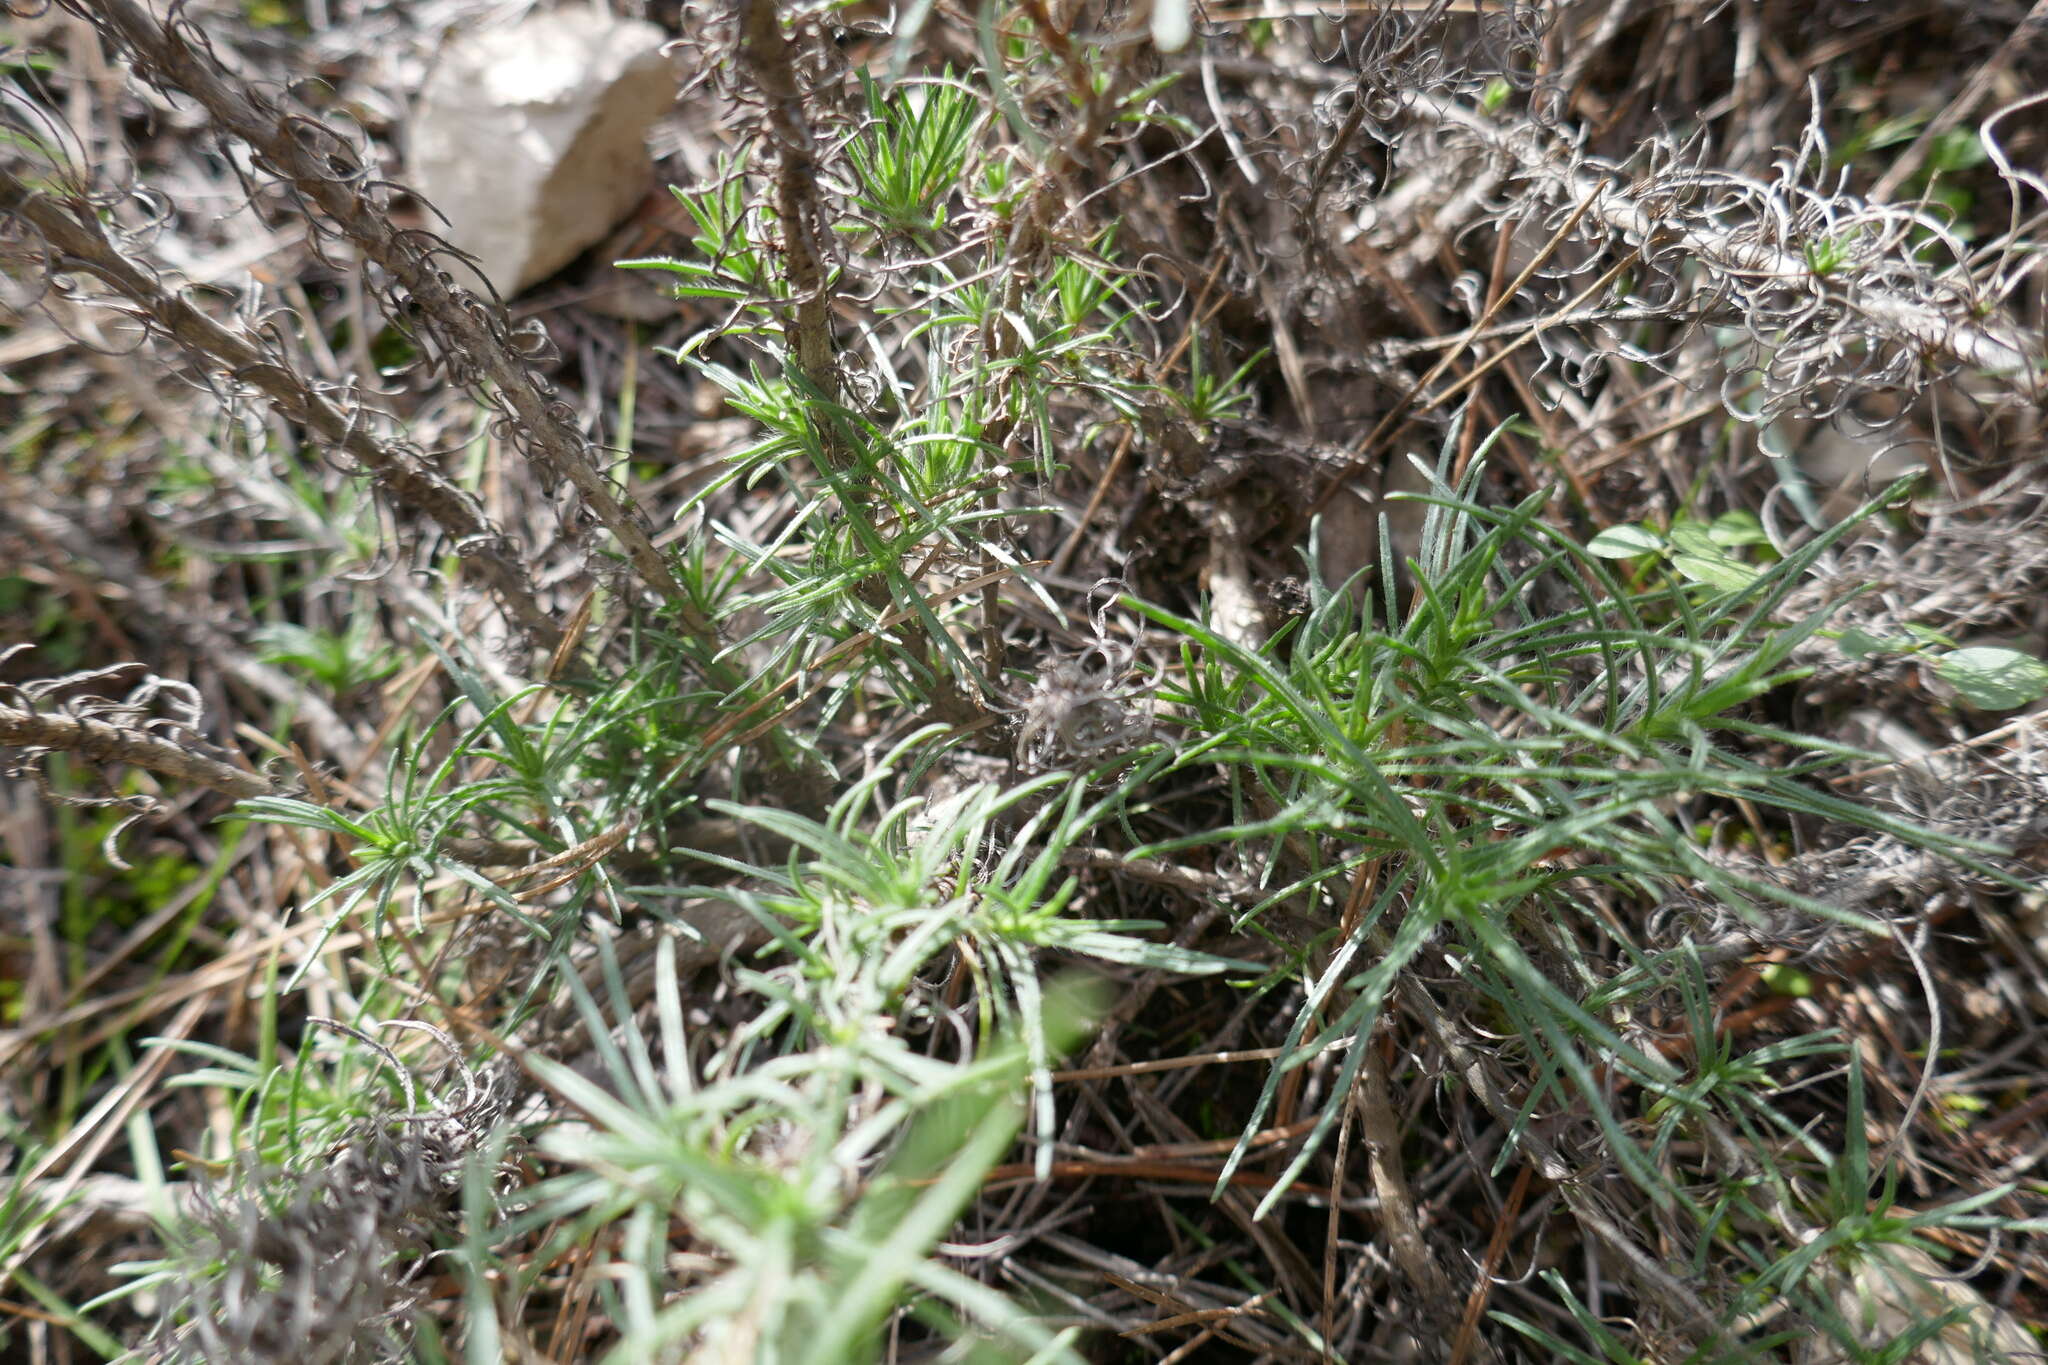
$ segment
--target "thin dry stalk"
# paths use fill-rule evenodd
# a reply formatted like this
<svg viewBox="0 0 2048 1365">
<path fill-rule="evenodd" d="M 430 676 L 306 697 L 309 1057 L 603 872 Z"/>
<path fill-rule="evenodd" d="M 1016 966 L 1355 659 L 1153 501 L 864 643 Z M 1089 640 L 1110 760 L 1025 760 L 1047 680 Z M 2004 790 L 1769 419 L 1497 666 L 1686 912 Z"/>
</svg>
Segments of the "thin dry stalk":
<svg viewBox="0 0 2048 1365">
<path fill-rule="evenodd" d="M 121 251 L 107 236 L 89 200 L 80 195 L 64 200 L 30 186 L 5 167 L 0 167 L 0 214 L 18 215 L 55 254 L 47 269 L 85 269 L 132 306 L 152 329 L 174 340 L 209 371 L 224 372 L 229 382 L 259 390 L 280 412 L 356 463 L 395 498 L 425 513 L 454 539 L 464 557 L 473 563 L 516 622 L 550 645 L 560 633 L 535 598 L 525 572 L 505 550 L 506 539 L 474 499 L 410 452 L 369 432 L 359 419 L 310 387 L 279 354 L 216 322 Z"/>
<path fill-rule="evenodd" d="M 247 86 L 231 81 L 188 21 L 176 16 L 159 21 L 134 0 L 104 0 L 72 6 L 134 60 L 137 74 L 170 94 L 197 99 L 217 126 L 243 141 L 260 156 L 260 166 L 286 183 L 397 284 L 399 306 L 393 316 L 411 318 L 424 337 L 437 343 L 439 358 L 459 380 L 486 388 L 506 414 L 510 443 L 545 472 L 568 479 L 601 524 L 623 547 L 638 579 L 669 606 L 692 634 L 715 641 L 715 628 L 685 592 L 631 507 L 621 502 L 592 460 L 590 442 L 576 426 L 573 409 L 556 397 L 521 355 L 502 308 L 479 300 L 437 267 L 425 234 L 401 231 L 359 184 L 353 149 L 323 125 L 293 115 Z"/>
</svg>

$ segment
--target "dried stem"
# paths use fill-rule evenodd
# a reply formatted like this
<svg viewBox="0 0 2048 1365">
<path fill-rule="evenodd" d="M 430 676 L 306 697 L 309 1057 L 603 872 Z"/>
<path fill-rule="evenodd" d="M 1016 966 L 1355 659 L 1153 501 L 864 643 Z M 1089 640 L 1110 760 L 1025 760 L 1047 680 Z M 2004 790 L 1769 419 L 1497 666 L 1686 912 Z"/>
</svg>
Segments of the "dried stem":
<svg viewBox="0 0 2048 1365">
<path fill-rule="evenodd" d="M 764 99 L 767 136 L 776 153 L 775 189 L 776 211 L 794 307 L 784 327 L 802 378 L 829 401 L 837 401 L 840 390 L 831 325 L 827 272 L 822 252 L 823 216 L 817 193 L 817 170 L 810 128 L 803 112 L 804 92 L 798 80 L 775 0 L 740 0 L 740 63 Z M 837 467 L 846 467 L 848 453 L 827 433 L 825 444 Z"/>
<path fill-rule="evenodd" d="M 48 192 L 32 188 L 0 166 L 0 213 L 15 215 L 29 224 L 66 267 L 86 270 L 135 307 L 151 325 L 211 368 L 224 369 L 233 382 L 256 387 L 281 413 L 356 462 L 396 498 L 428 515 L 455 540 L 517 623 L 550 645 L 559 637 L 558 627 L 535 599 L 525 572 L 504 550 L 505 537 L 472 497 L 413 455 L 375 436 L 350 414 L 311 388 L 279 357 L 212 319 L 125 255 L 107 236 L 89 202 L 80 197 L 62 203 Z"/>
<path fill-rule="evenodd" d="M 0 745 L 43 751 L 74 752 L 95 762 L 129 764 L 242 799 L 280 794 L 281 789 L 264 777 L 154 735 L 88 717 L 28 710 L 0 702 Z"/>
<path fill-rule="evenodd" d="M 1792 287 L 1824 287 L 1813 265 L 1797 254 L 1730 231 L 1709 230 L 1696 218 L 1680 220 L 1659 213 L 1650 201 L 1616 179 L 1558 151 L 1533 128 L 1493 119 L 1452 101 L 1422 97 L 1413 106 L 1417 116 L 1468 133 L 1489 150 L 1511 158 L 1519 176 L 1547 187 L 1554 202 L 1591 205 L 1591 217 L 1630 240 L 1680 251 L 1697 260 L 1716 277 L 1760 280 Z M 1938 356 L 1997 375 L 2031 402 L 2040 399 L 2043 358 L 2010 326 L 1965 320 L 1927 304 L 1859 283 L 1850 271 L 1824 282 L 1829 295 L 1851 316 L 1860 317 L 1876 331 L 1911 342 L 1928 356 Z"/>
<path fill-rule="evenodd" d="M 714 625 L 691 600 L 633 512 L 620 502 L 591 459 L 589 442 L 574 423 L 574 410 L 554 397 L 515 348 L 503 312 L 455 285 L 436 265 L 421 235 L 396 229 L 380 206 L 332 164 L 341 145 L 323 125 L 308 125 L 227 76 L 187 40 L 181 20 L 158 21 L 134 0 L 96 0 L 78 11 L 132 54 L 139 74 L 167 92 L 187 94 L 203 106 L 215 123 L 256 150 L 266 170 L 284 180 L 406 291 L 406 302 L 438 338 L 442 351 L 494 395 L 510 419 L 511 444 L 535 464 L 570 481 L 599 522 L 622 546 L 638 578 L 672 607 L 692 634 L 715 640 Z"/>
<path fill-rule="evenodd" d="M 136 726 L 120 725 L 102 718 L 59 710 L 44 711 L 0 701 L 0 746 L 29 750 L 29 757 L 51 752 L 75 753 L 95 763 L 129 765 L 242 800 L 293 795 L 292 789 L 259 773 Z M 438 848 L 458 861 L 475 866 L 519 866 L 532 862 L 540 850 L 530 842 L 464 838 L 443 839 Z"/>
</svg>

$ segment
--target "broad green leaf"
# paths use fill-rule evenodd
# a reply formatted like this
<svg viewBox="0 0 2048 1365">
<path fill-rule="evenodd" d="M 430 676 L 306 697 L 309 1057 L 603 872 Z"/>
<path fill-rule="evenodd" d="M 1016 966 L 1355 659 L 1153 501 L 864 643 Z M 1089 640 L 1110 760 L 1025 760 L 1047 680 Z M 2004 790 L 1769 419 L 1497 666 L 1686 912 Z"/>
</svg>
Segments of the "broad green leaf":
<svg viewBox="0 0 2048 1365">
<path fill-rule="evenodd" d="M 1938 661 L 1936 673 L 1957 689 L 1969 704 L 1988 710 L 2010 710 L 2048 695 L 2048 664 L 2024 652 L 2010 648 L 1982 646 L 1957 650 Z"/>
<path fill-rule="evenodd" d="M 1612 559 L 1632 558 L 1643 554 L 1661 552 L 1664 548 L 1663 539 L 1652 530 L 1633 524 L 1625 524 L 1602 531 L 1587 544 L 1586 549 L 1595 556 Z"/>
<path fill-rule="evenodd" d="M 1672 566 L 1687 579 L 1721 590 L 1733 592 L 1747 588 L 1760 576 L 1761 570 L 1720 554 L 1708 556 L 1690 553 L 1680 553 L 1673 556 Z"/>
<path fill-rule="evenodd" d="M 1725 513 L 1714 520 L 1708 527 L 1708 535 L 1715 544 L 1729 549 L 1753 545 L 1769 545 L 1769 538 L 1757 517 L 1750 512 L 1737 510 Z"/>
<path fill-rule="evenodd" d="M 1694 521 L 1679 521 L 1670 528 L 1667 538 L 1671 550 L 1676 553 L 1696 555 L 1702 557 L 1717 557 L 1723 554 L 1722 548 L 1707 525 Z"/>
</svg>

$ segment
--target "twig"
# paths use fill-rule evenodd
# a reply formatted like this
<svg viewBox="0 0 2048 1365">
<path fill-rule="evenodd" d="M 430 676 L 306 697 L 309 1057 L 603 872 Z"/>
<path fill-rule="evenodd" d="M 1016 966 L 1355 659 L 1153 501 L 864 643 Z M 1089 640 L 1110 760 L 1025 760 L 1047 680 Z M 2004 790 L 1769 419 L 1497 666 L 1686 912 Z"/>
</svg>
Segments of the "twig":
<svg viewBox="0 0 2048 1365">
<path fill-rule="evenodd" d="M 817 193 L 817 170 L 809 124 L 803 115 L 803 90 L 796 76 L 787 40 L 783 36 L 776 0 L 739 0 L 740 60 L 748 76 L 764 98 L 766 130 L 776 154 L 775 183 L 777 219 L 793 305 L 784 329 L 802 377 L 828 402 L 837 402 L 840 390 L 830 312 L 831 301 L 822 249 L 822 218 Z M 820 432 L 836 467 L 845 468 L 850 460 L 825 421 Z"/>
<path fill-rule="evenodd" d="M 34 711 L 0 702 L 0 746 L 43 752 L 72 752 L 98 763 L 130 765 L 242 800 L 291 795 L 291 789 L 258 773 L 142 730 L 60 711 Z M 518 866 L 531 863 L 540 850 L 528 841 L 455 838 L 441 840 L 438 849 L 456 860 L 474 866 Z"/>
<path fill-rule="evenodd" d="M 358 419 L 309 387 L 280 357 L 212 319 L 121 252 L 108 238 L 90 204 L 80 197 L 62 203 L 47 191 L 34 189 L 0 166 L 0 214 L 19 215 L 69 267 L 85 269 L 141 312 L 148 322 L 210 368 L 224 370 L 233 382 L 255 386 L 286 417 L 312 431 L 319 439 L 353 459 L 397 499 L 424 512 L 452 537 L 466 560 L 473 563 L 517 623 L 551 645 L 559 634 L 550 617 L 535 599 L 523 569 L 502 550 L 504 536 L 472 498 L 419 459 L 370 433 Z"/>
<path fill-rule="evenodd" d="M 276 785 L 257 774 L 141 731 L 120 727 L 101 720 L 54 712 L 30 711 L 0 702 L 0 745 L 43 751 L 75 752 L 95 762 L 129 764 L 242 799 L 277 794 Z"/>
<path fill-rule="evenodd" d="M 1368 1167 L 1379 1202 L 1381 1224 L 1386 1233 L 1394 1261 L 1417 1294 L 1422 1297 L 1429 1316 L 1447 1336 L 1456 1322 L 1456 1299 L 1448 1278 L 1431 1255 L 1402 1165 L 1402 1135 L 1389 1098 L 1378 1049 L 1367 1042 L 1366 1055 L 1351 1097 L 1367 1151 Z"/>
<path fill-rule="evenodd" d="M 1472 136 L 1490 151 L 1512 158 L 1522 177 L 1550 187 L 1554 197 L 1566 202 L 1591 204 L 1591 217 L 1631 241 L 1659 243 L 1685 253 L 1720 277 L 1761 277 L 1774 281 L 1819 283 L 1814 268 L 1800 255 L 1742 237 L 1737 230 L 1709 230 L 1695 221 L 1676 220 L 1659 213 L 1643 195 L 1548 144 L 1536 130 L 1491 118 L 1452 101 L 1424 98 L 1414 104 L 1415 115 Z M 1845 308 L 1879 330 L 1912 342 L 1929 353 L 2000 375 L 2030 399 L 2038 396 L 2040 356 L 2030 350 L 2017 331 L 1960 319 L 1925 304 L 1844 279 L 1834 281 L 1831 291 Z"/>
<path fill-rule="evenodd" d="M 135 0 L 68 0 L 73 8 L 132 54 L 139 74 L 168 93 L 188 95 L 199 102 L 216 124 L 258 152 L 261 168 L 285 181 L 404 289 L 408 312 L 431 333 L 456 371 L 480 379 L 510 419 L 510 443 L 534 464 L 568 479 L 606 530 L 620 543 L 640 581 L 668 603 L 691 633 L 715 640 L 714 624 L 695 606 L 635 516 L 616 497 L 591 460 L 589 441 L 574 424 L 574 411 L 548 391 L 516 349 L 502 307 L 487 305 L 438 269 L 422 235 L 396 229 L 380 205 L 332 163 L 353 156 L 325 125 L 298 118 L 236 82 L 188 39 L 189 20 L 157 20 Z"/>
</svg>

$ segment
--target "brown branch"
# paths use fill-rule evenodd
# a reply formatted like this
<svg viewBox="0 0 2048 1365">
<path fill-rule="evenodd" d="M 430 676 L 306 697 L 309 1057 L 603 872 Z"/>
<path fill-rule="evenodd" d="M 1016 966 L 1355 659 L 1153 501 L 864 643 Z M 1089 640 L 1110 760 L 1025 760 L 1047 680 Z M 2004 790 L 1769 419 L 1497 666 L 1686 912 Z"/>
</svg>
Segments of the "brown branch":
<svg viewBox="0 0 2048 1365">
<path fill-rule="evenodd" d="M 634 513 L 618 500 L 591 460 L 588 440 L 575 425 L 573 409 L 553 398 L 516 349 L 502 311 L 453 284 L 415 234 L 396 229 L 376 201 L 330 164 L 335 147 L 301 135 L 310 125 L 239 85 L 186 38 L 181 20 L 159 21 L 135 0 L 94 0 L 77 11 L 135 58 L 138 74 L 168 93 L 187 95 L 203 106 L 214 123 L 257 151 L 262 169 L 281 178 L 404 288 L 417 316 L 438 332 L 441 345 L 481 378 L 512 422 L 512 445 L 536 465 L 569 479 L 599 522 L 622 546 L 638 578 L 674 608 L 688 630 L 709 642 L 716 639 L 714 625 L 690 599 Z"/>
<path fill-rule="evenodd" d="M 30 750 L 32 754 L 51 752 L 75 753 L 97 764 L 124 764 L 215 791 L 239 800 L 292 796 L 291 789 L 259 773 L 144 730 L 62 711 L 37 711 L 0 701 L 0 746 Z M 531 862 L 540 854 L 537 846 L 527 841 L 505 841 L 475 838 L 453 838 L 440 841 L 439 849 L 455 860 L 475 866 L 520 866 Z"/>
<path fill-rule="evenodd" d="M 781 25 L 776 0 L 739 0 L 740 63 L 764 99 L 767 136 L 776 153 L 775 188 L 777 218 L 794 307 L 784 327 L 800 373 L 819 394 L 836 402 L 840 392 L 831 326 L 827 272 L 820 244 L 823 239 L 823 215 L 817 196 L 817 169 L 810 130 L 803 112 L 803 93 Z M 846 452 L 828 435 L 825 446 L 839 468 L 847 464 Z"/>
<path fill-rule="evenodd" d="M 144 319 L 210 369 L 225 371 L 234 382 L 256 388 L 283 414 L 356 462 L 397 499 L 424 512 L 455 540 L 467 563 L 472 563 L 517 623 L 552 645 L 560 630 L 535 599 L 523 569 L 502 551 L 503 535 L 469 494 L 405 451 L 373 435 L 355 417 L 309 387 L 281 358 L 214 320 L 123 253 L 107 236 L 89 202 L 80 197 L 61 201 L 49 191 L 33 188 L 0 166 L 0 214 L 16 216 L 29 225 L 56 256 L 55 266 L 86 271 L 139 310 Z"/>
<path fill-rule="evenodd" d="M 260 775 L 144 731 L 118 726 L 102 720 L 58 712 L 33 711 L 0 702 L 0 745 L 43 751 L 74 752 L 97 763 L 124 763 L 242 799 L 281 794 L 283 789 Z"/>
<path fill-rule="evenodd" d="M 1804 258 L 1739 229 L 1667 217 L 1654 197 L 1574 158 L 1571 149 L 1554 145 L 1533 128 L 1497 120 L 1448 99 L 1418 99 L 1413 112 L 1428 122 L 1461 130 L 1491 152 L 1510 158 L 1517 176 L 1548 188 L 1556 201 L 1592 205 L 1592 217 L 1630 242 L 1668 242 L 1717 277 L 1757 279 L 1812 286 L 1818 277 Z M 2038 401 L 2042 391 L 2039 345 L 2006 319 L 1988 310 L 1980 320 L 1959 310 L 1951 315 L 1923 300 L 1847 279 L 1836 284 L 1837 302 L 1874 333 L 1911 342 L 1925 354 L 1988 372 L 2026 401 Z"/>
<path fill-rule="evenodd" d="M 1377 1047 L 1369 1040 L 1359 1044 L 1367 1049 L 1358 1081 L 1351 1095 L 1367 1151 L 1367 1163 L 1394 1262 L 1428 1310 L 1428 1324 L 1448 1338 L 1459 1318 L 1458 1303 L 1448 1278 L 1431 1253 L 1402 1163 L 1402 1133 L 1387 1091 L 1384 1069 Z"/>
</svg>

